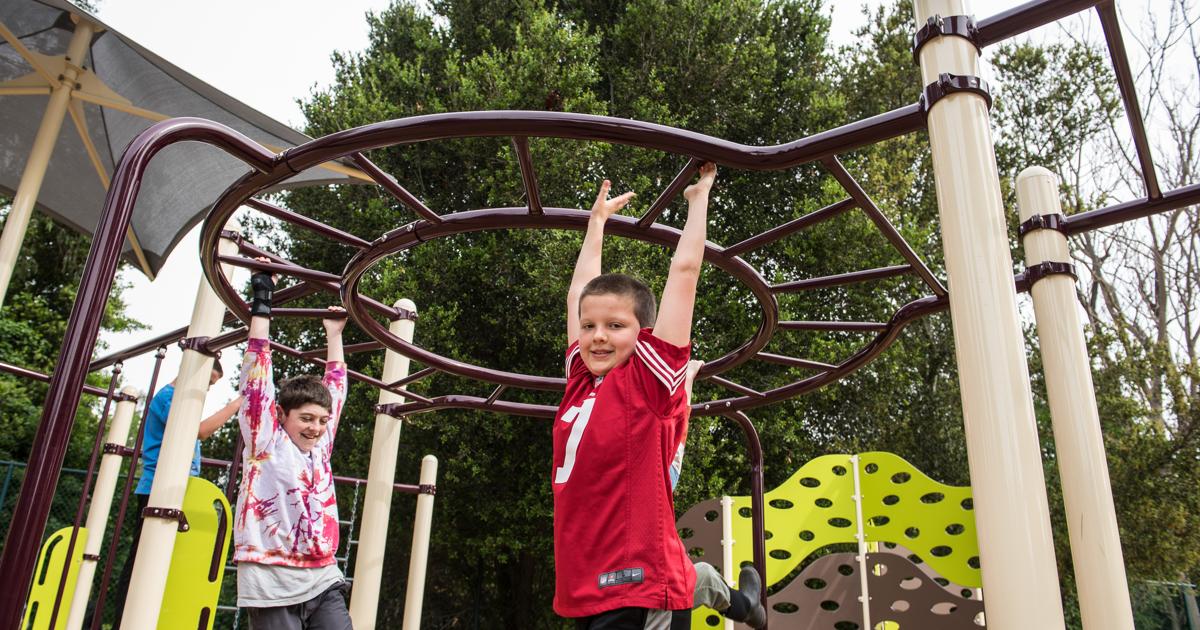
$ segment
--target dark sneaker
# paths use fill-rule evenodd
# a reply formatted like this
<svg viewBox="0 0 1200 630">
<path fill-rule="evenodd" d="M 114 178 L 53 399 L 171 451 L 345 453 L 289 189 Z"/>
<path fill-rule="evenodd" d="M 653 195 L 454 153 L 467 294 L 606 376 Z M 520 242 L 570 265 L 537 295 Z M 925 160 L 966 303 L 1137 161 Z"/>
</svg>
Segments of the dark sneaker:
<svg viewBox="0 0 1200 630">
<path fill-rule="evenodd" d="M 744 623 L 752 628 L 759 629 L 765 627 L 767 622 L 767 613 L 760 600 L 762 589 L 760 578 L 754 566 L 749 565 L 742 568 L 739 574 L 738 589 L 752 604 Z"/>
</svg>

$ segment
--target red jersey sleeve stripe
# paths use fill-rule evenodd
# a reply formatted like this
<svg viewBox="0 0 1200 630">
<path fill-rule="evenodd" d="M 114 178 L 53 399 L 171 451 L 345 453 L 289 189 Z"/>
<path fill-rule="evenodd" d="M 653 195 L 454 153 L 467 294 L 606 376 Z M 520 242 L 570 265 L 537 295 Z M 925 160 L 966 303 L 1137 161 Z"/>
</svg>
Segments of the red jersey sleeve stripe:
<svg viewBox="0 0 1200 630">
<path fill-rule="evenodd" d="M 570 379 L 572 363 L 575 358 L 579 355 L 580 351 L 578 344 L 573 344 L 571 348 L 569 348 L 567 356 L 565 360 L 565 376 Z"/>
<path fill-rule="evenodd" d="M 647 367 L 656 378 L 662 382 L 672 396 L 686 377 L 686 364 L 677 371 L 673 371 L 666 367 L 666 363 L 650 345 L 638 340 L 634 351 L 642 358 Z"/>
</svg>

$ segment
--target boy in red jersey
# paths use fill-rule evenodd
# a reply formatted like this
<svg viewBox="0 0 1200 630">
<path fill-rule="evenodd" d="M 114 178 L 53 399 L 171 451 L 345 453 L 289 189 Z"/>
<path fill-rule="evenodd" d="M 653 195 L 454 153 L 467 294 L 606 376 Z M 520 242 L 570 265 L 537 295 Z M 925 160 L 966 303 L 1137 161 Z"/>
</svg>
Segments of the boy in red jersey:
<svg viewBox="0 0 1200 630">
<path fill-rule="evenodd" d="M 553 476 L 556 579 L 555 612 L 576 620 L 580 630 L 688 628 L 697 576 L 675 527 L 671 465 L 683 448 L 687 429 L 686 377 L 695 293 L 704 253 L 708 196 L 717 172 L 714 163 L 701 166 L 699 181 L 683 191 L 690 207 L 663 293 L 661 311 L 656 318 L 654 296 L 644 284 L 626 275 L 600 274 L 604 222 L 631 201 L 633 192 L 608 199 L 610 182 L 605 179 L 597 196 L 567 297 L 568 350 L 566 359 L 567 387 L 553 427 Z"/>
</svg>

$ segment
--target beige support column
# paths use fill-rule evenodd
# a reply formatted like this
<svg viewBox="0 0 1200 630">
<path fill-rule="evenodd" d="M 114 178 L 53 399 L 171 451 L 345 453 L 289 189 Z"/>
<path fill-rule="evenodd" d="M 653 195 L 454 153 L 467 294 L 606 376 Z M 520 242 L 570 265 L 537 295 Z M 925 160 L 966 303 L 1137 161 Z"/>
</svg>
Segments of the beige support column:
<svg viewBox="0 0 1200 630">
<path fill-rule="evenodd" d="M 734 587 L 733 547 L 735 543 L 732 532 L 733 498 L 725 494 L 720 500 L 722 525 L 722 571 L 723 577 L 728 586 Z M 734 630 L 734 622 L 726 616 L 724 623 L 725 630 Z"/>
<path fill-rule="evenodd" d="M 96 561 L 90 558 L 100 554 L 119 472 L 124 459 L 120 454 L 106 452 L 101 458 L 86 522 L 88 535 L 65 630 L 78 630 L 82 627 L 96 567 Z M 120 391 L 129 398 L 117 403 L 106 436 L 107 443 L 123 445 L 127 442 L 132 419 L 140 392 L 132 386 L 127 386 Z"/>
<path fill-rule="evenodd" d="M 393 488 L 402 421 L 387 414 L 379 413 L 375 415 L 375 423 L 367 485 L 359 534 L 349 612 L 355 628 L 359 630 L 370 630 L 375 627 L 390 510 L 394 494 Z M 381 380 L 385 383 L 394 383 L 409 374 L 410 359 L 389 349 L 385 355 Z M 394 320 L 389 327 L 391 333 L 409 342 L 413 339 L 415 322 L 411 317 Z M 404 397 L 390 391 L 380 390 L 378 404 L 399 403 Z M 393 304 L 397 308 L 415 314 L 416 306 L 411 300 L 402 299 Z"/>
<path fill-rule="evenodd" d="M 48 104 L 35 137 L 0 238 L 0 307 L 2 307 L 24 237 L 54 148 L 56 144 L 76 80 L 81 72 L 81 66 L 96 28 L 94 24 L 85 20 L 78 20 L 72 38 L 69 42 L 64 65 L 58 83 L 51 92 Z"/>
<path fill-rule="evenodd" d="M 933 105 L 927 118 L 950 293 L 950 303 L 984 585 L 988 627 L 997 630 L 1050 630 L 1064 627 L 1045 485 L 1021 329 L 1017 314 L 1011 257 L 987 107 L 984 98 L 971 92 L 949 94 Z M 978 52 L 972 43 L 959 36 L 942 36 L 930 40 L 919 52 L 924 85 L 937 81 L 940 73 L 979 76 Z M 964 0 L 913 0 L 917 27 L 923 26 L 931 16 L 970 15 Z"/>
<path fill-rule="evenodd" d="M 428 548 L 430 539 L 434 497 L 433 493 L 423 493 L 418 495 L 414 523 L 413 537 L 403 620 L 402 630 L 419 630 L 423 601 L 427 564 Z M 431 454 L 422 458 L 419 481 L 422 486 L 433 487 L 436 482 L 438 459 Z"/>
<path fill-rule="evenodd" d="M 209 388 L 213 358 L 190 348 L 184 351 L 165 428 L 157 466 L 147 507 L 180 510 L 185 493 L 206 395 Z M 156 628 L 178 526 L 177 521 L 159 517 L 146 517 L 138 544 L 140 550 L 154 550 L 154 553 L 137 553 L 121 624 L 124 628 Z M 215 336 L 220 330 L 225 307 L 205 278 L 201 276 L 191 322 L 187 334 L 189 338 Z M 232 240 L 221 238 L 218 248 L 221 254 L 232 255 L 238 252 L 237 246 Z M 221 270 L 228 278 L 232 271 L 231 265 L 222 265 Z M 228 228 L 237 231 L 237 226 L 231 222 Z"/>
<path fill-rule="evenodd" d="M 1031 287 L 1054 433 L 1083 627 L 1089 630 L 1133 630 L 1134 624 L 1108 469 L 1074 278 L 1060 274 L 1045 276 Z M 1050 170 L 1037 166 L 1025 169 L 1017 178 L 1018 205 L 1022 222 L 1036 215 L 1062 215 L 1058 179 Z M 1066 234 L 1050 228 L 1029 231 L 1023 238 L 1027 269 L 1045 262 L 1071 263 Z"/>
</svg>

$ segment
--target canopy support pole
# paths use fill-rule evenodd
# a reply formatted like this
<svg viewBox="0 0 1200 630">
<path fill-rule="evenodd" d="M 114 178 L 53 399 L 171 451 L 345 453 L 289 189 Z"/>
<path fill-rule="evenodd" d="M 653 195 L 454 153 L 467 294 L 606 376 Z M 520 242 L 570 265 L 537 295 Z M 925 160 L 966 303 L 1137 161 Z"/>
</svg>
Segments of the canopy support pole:
<svg viewBox="0 0 1200 630">
<path fill-rule="evenodd" d="M 63 71 L 52 91 L 15 195 L 0 238 L 0 309 L 2 307 L 21 247 L 48 165 L 59 135 L 77 79 L 82 71 L 81 66 L 96 26 L 87 20 L 78 20 L 66 54 Z"/>
</svg>

